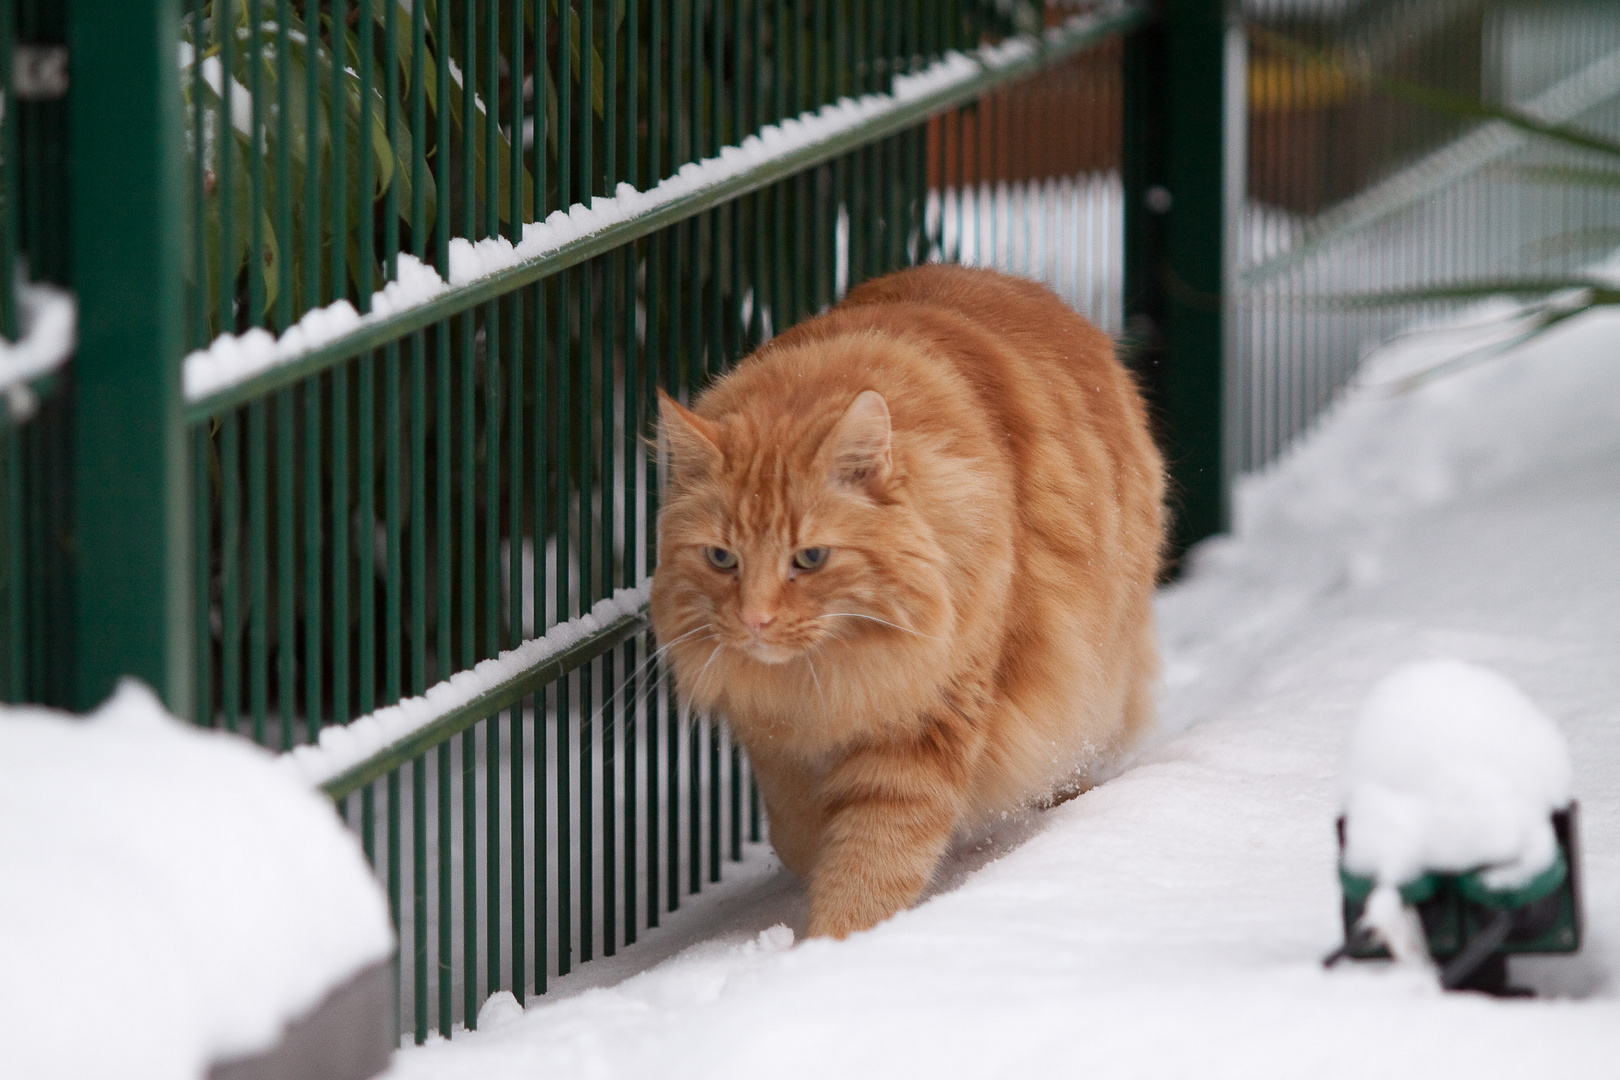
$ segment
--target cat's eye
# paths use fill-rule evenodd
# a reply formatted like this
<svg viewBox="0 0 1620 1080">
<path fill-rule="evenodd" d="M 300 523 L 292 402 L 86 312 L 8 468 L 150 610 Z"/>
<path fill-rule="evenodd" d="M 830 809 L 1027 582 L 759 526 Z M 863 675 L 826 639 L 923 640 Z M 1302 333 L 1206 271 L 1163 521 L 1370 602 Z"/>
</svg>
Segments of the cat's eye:
<svg viewBox="0 0 1620 1080">
<path fill-rule="evenodd" d="M 793 557 L 793 565 L 797 568 L 803 570 L 814 570 L 824 565 L 829 553 L 829 549 L 825 547 L 813 547 L 799 550 Z"/>
<path fill-rule="evenodd" d="M 717 569 L 728 571 L 736 569 L 739 561 L 737 555 L 729 550 L 718 547 L 710 546 L 704 548 L 705 557 L 710 564 Z"/>
</svg>

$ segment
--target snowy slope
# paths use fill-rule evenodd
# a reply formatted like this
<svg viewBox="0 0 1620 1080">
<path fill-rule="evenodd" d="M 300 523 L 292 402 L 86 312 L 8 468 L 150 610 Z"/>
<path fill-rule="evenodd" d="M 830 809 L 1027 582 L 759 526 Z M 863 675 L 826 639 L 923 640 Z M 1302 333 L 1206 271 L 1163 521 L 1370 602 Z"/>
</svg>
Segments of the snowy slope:
<svg viewBox="0 0 1620 1080">
<path fill-rule="evenodd" d="M 482 1031 L 399 1053 L 394 1078 L 629 1077 L 1021 1076 L 1078 1073 L 1102 1077 L 1620 1076 L 1620 739 L 1620 347 L 1620 319 L 1587 319 L 1517 355 L 1396 398 L 1362 390 L 1343 403 L 1301 450 L 1241 490 L 1236 535 L 1204 546 L 1189 577 L 1160 597 L 1167 666 L 1163 738 L 1113 781 L 956 855 L 930 900 L 847 943 L 792 942 L 805 923 L 803 888 L 760 854 L 737 884 L 703 900 L 608 967 L 590 965 L 524 1011 L 491 1005 Z M 1581 956 L 1515 961 L 1513 976 L 1544 991 L 1535 1002 L 1442 994 L 1417 973 L 1366 964 L 1323 971 L 1318 959 L 1339 941 L 1332 823 L 1338 808 L 1337 772 L 1350 725 L 1370 688 L 1402 662 L 1441 656 L 1489 666 L 1514 680 L 1558 725 L 1570 744 L 1584 835 L 1588 940 Z"/>
</svg>

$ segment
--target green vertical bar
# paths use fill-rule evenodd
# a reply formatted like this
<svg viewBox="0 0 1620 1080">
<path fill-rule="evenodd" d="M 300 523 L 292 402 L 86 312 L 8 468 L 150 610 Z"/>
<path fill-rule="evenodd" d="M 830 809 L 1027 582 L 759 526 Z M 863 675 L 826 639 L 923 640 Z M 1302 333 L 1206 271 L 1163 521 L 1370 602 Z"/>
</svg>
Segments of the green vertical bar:
<svg viewBox="0 0 1620 1080">
<path fill-rule="evenodd" d="M 624 574 L 622 583 L 627 587 L 638 584 L 636 540 L 641 509 L 637 499 L 637 464 L 643 420 L 641 360 L 636 323 L 638 248 L 634 243 L 627 248 L 624 269 L 624 331 L 625 398 L 623 442 L 626 511 L 623 544 Z M 637 733 L 635 718 L 640 694 L 634 679 L 626 689 L 624 783 L 625 806 L 624 941 L 628 946 L 638 938 L 637 908 L 639 855 L 636 845 L 638 816 Z M 638 169 L 639 79 L 632 75 L 626 96 L 625 141 L 626 150 L 625 175 L 631 185 L 644 186 Z M 631 72 L 640 72 L 640 5 L 633 5 L 627 14 L 627 65 Z M 635 642 L 646 640 L 640 635 L 626 646 L 626 671 L 635 671 Z"/>
<path fill-rule="evenodd" d="M 332 51 L 332 76 L 328 91 L 330 107 L 329 122 L 331 144 L 330 155 L 330 220 L 328 229 L 330 254 L 330 296 L 335 299 L 347 298 L 350 294 L 348 279 L 347 211 L 348 191 L 347 164 L 347 129 L 348 75 L 346 69 L 348 60 L 346 46 Z M 347 0 L 331 0 L 331 26 L 347 28 Z M 333 38 L 338 42 L 346 41 L 346 31 L 339 31 Z M 361 209 L 363 213 L 368 207 L 362 196 Z M 362 137 L 358 144 L 364 148 L 368 141 Z"/>
<path fill-rule="evenodd" d="M 295 516 L 294 467 L 295 454 L 294 393 L 291 387 L 277 393 L 275 398 L 276 432 L 276 499 L 277 627 L 277 690 L 280 748 L 286 750 L 293 743 L 293 721 L 296 710 L 296 621 L 295 564 L 298 552 Z"/>
<path fill-rule="evenodd" d="M 469 311 L 461 317 L 461 510 L 461 668 L 471 667 L 477 661 L 476 580 L 478 561 L 476 539 L 477 516 L 476 415 L 476 332 L 474 312 Z M 469 728 L 461 737 L 462 787 L 462 853 L 460 870 L 463 890 L 463 1023 L 475 1030 L 479 999 L 477 891 L 477 729 Z M 463 81 L 461 124 L 462 192 L 476 192 L 476 154 L 477 4 L 467 3 L 463 8 L 461 68 Z M 476 199 L 467 193 L 463 199 L 462 236 L 476 238 L 477 214 Z"/>
<path fill-rule="evenodd" d="M 70 28 L 73 261 L 79 308 L 72 493 L 75 537 L 72 704 L 82 709 L 98 704 L 122 674 L 134 674 L 152 685 L 175 714 L 190 715 L 193 684 L 190 498 L 186 435 L 181 419 L 180 363 L 185 337 L 182 134 L 175 50 L 180 25 L 175 0 L 83 0 L 73 8 Z"/>
<path fill-rule="evenodd" d="M 239 413 L 234 410 L 221 417 L 220 445 L 221 471 L 221 519 L 220 562 L 222 631 L 221 636 L 221 668 L 223 719 L 226 729 L 235 732 L 238 728 L 242 701 L 241 668 L 242 629 L 240 622 L 240 545 L 241 539 Z"/>
<path fill-rule="evenodd" d="M 410 337 L 410 462 L 411 466 L 410 563 L 411 646 L 409 691 L 420 695 L 427 686 L 427 518 L 427 420 L 426 399 L 428 387 L 425 331 L 416 331 Z M 426 4 L 411 5 L 412 40 L 410 98 L 412 144 L 411 167 L 411 247 L 414 257 L 426 262 L 430 227 L 426 203 L 428 132 L 426 105 L 427 66 Z M 421 1011 L 417 1037 L 426 1037 L 426 1013 Z M 418 1010 L 425 1010 L 425 1003 L 418 1002 Z"/>
<path fill-rule="evenodd" d="M 192 572 L 195 663 L 194 722 L 201 726 L 214 727 L 212 671 L 212 636 L 210 626 L 210 576 L 213 564 L 211 483 L 209 474 L 212 421 L 195 426 L 191 438 L 193 547 Z M 7 494 L 14 498 L 16 489 L 13 485 Z M 17 547 L 9 546 L 8 552 L 19 554 Z M 10 672 L 18 672 L 18 666 L 9 665 Z M 10 580 L 21 583 L 20 575 Z M 7 456 L 15 457 L 14 451 Z"/>
<path fill-rule="evenodd" d="M 459 667 L 470 668 L 478 659 L 477 591 L 476 502 L 477 497 L 476 436 L 476 314 L 470 310 L 461 317 L 461 491 L 461 653 Z M 464 81 L 461 116 L 461 185 L 464 193 L 476 191 L 476 117 L 474 85 L 476 74 L 477 37 L 476 4 L 466 3 L 463 8 L 461 67 Z M 475 197 L 462 198 L 461 236 L 475 239 L 478 220 Z M 474 736 L 470 731 L 463 736 L 468 748 Z M 467 964 L 473 963 L 469 944 Z M 468 919 L 469 927 L 477 921 Z"/>
<path fill-rule="evenodd" d="M 276 96 L 276 129 L 275 176 L 276 214 L 274 232 L 279 252 L 277 267 L 278 286 L 274 324 L 278 333 L 291 323 L 293 317 L 294 253 L 296 249 L 292 227 L 291 89 L 288 56 L 288 24 L 291 12 L 290 0 L 276 0 L 274 49 Z"/>
<path fill-rule="evenodd" d="M 730 744 L 730 803 L 729 826 L 730 856 L 733 861 L 741 861 L 742 855 L 742 781 L 743 771 L 740 745 L 733 739 Z"/>
<path fill-rule="evenodd" d="M 211 337 L 210 320 L 213 313 L 208 303 L 210 280 L 208 272 L 208 239 L 205 229 L 195 224 L 191 227 L 193 296 L 189 348 L 205 347 Z M 191 66 L 190 93 L 189 137 L 195 146 L 202 146 L 207 120 L 212 114 L 204 105 L 202 65 L 194 60 Z M 188 213 L 192 222 L 198 223 L 204 220 L 209 161 L 204 153 L 193 153 Z M 186 7 L 192 44 L 199 52 L 205 37 L 201 0 L 188 0 Z M 4 150 L 8 164 L 13 161 L 16 150 L 14 141 Z M 7 175 L 7 191 L 17 191 L 15 175 Z M 9 70 L 10 58 L 0 58 L 0 70 Z M 16 221 L 7 224 L 15 237 Z M 7 199 L 7 205 L 15 210 L 16 200 Z M 6 123 L 11 124 L 12 110 L 7 110 Z M 7 252 L 6 266 L 15 252 Z M 213 176 L 217 193 L 218 173 Z M 11 290 L 3 290 L 7 297 Z"/>
<path fill-rule="evenodd" d="M 268 706 L 268 514 L 267 403 L 261 398 L 248 406 L 248 525 L 250 609 L 249 632 L 250 703 L 254 741 L 267 746 L 266 725 Z"/>
<path fill-rule="evenodd" d="M 402 693 L 403 580 L 402 555 L 402 451 L 401 382 L 398 342 L 387 345 L 384 352 L 384 437 L 383 456 L 384 478 L 385 608 L 384 621 L 384 704 L 391 704 L 399 700 Z"/>
<path fill-rule="evenodd" d="M 410 523 L 411 664 L 410 685 L 412 694 L 421 694 L 427 686 L 427 418 L 426 397 L 428 390 L 425 331 L 411 334 L 410 417 L 411 504 Z M 413 898 L 412 959 L 415 1042 L 424 1043 L 429 1028 L 427 890 L 427 762 L 424 754 L 411 763 L 412 781 Z M 411 6 L 411 63 L 410 94 L 412 151 L 411 164 L 411 244 L 414 257 L 426 261 L 429 224 L 426 202 L 428 129 L 426 111 L 426 5 L 414 2 Z M 448 819 L 448 763 L 438 754 L 440 824 Z M 441 899 L 447 891 L 442 860 L 439 878 Z M 439 94 L 448 97 L 448 83 L 439 80 Z M 441 833 L 441 856 L 445 846 Z"/>
<path fill-rule="evenodd" d="M 262 326 L 267 302 L 267 287 L 265 271 L 267 208 L 266 199 L 265 154 L 249 152 L 250 192 L 249 226 L 251 239 L 247 261 L 248 293 L 247 323 L 251 326 Z M 248 87 L 251 103 L 250 127 L 258 140 L 268 131 L 263 84 L 263 32 L 262 0 L 246 0 L 249 70 Z"/>
<path fill-rule="evenodd" d="M 721 766 L 722 762 L 721 733 L 717 723 L 711 720 L 706 726 L 709 764 L 708 775 L 708 842 L 709 882 L 719 882 L 721 878 L 722 846 L 722 789 Z"/>
<path fill-rule="evenodd" d="M 1125 178 L 1127 331 L 1140 343 L 1137 362 L 1163 424 L 1164 447 L 1177 497 L 1173 551 L 1178 558 L 1195 541 L 1228 528 L 1230 517 L 1229 481 L 1224 454 L 1224 368 L 1222 349 L 1225 6 L 1215 0 L 1171 0 L 1164 22 L 1132 36 L 1126 54 Z M 1168 212 L 1158 216 L 1148 204 L 1147 191 L 1160 186 L 1170 195 Z"/>
<path fill-rule="evenodd" d="M 425 1041 L 429 1022 L 428 982 L 427 897 L 428 872 L 427 847 L 427 761 L 425 753 L 411 761 L 411 813 L 413 915 L 411 931 L 411 946 L 413 985 L 414 1038 L 419 1045 Z"/>
<path fill-rule="evenodd" d="M 402 843 L 401 782 L 400 769 L 396 768 L 386 775 L 386 797 L 387 805 L 386 818 L 387 840 L 386 877 L 392 921 L 397 931 L 402 928 L 401 916 L 403 883 L 402 876 Z M 401 1011 L 401 987 L 396 981 L 395 992 L 397 1017 Z"/>
<path fill-rule="evenodd" d="M 350 504 L 348 492 L 349 453 L 348 449 L 349 427 L 348 391 L 350 363 L 343 363 L 334 368 L 332 373 L 331 496 L 332 540 L 331 544 L 332 654 L 331 719 L 333 723 L 345 723 L 352 717 L 349 687 L 350 632 L 349 611 L 349 524 Z"/>
<path fill-rule="evenodd" d="M 525 516 L 522 439 L 524 426 L 523 292 L 508 296 L 510 357 L 508 447 L 509 624 L 507 630 L 508 645 L 516 645 L 522 638 L 523 582 L 522 557 Z M 523 704 L 520 700 L 509 713 L 510 827 L 509 872 L 511 940 L 511 988 L 520 1002 L 524 1000 L 527 980 L 526 964 L 524 802 L 523 768 L 524 764 Z M 509 157 L 508 239 L 518 243 L 529 208 L 523 206 L 522 78 L 510 78 L 508 107 L 513 144 Z M 524 3 L 511 5 L 509 71 L 524 71 Z M 543 549 L 534 543 L 531 550 L 543 556 Z"/>
<path fill-rule="evenodd" d="M 21 192 L 18 126 L 15 107 L 0 112 L 0 190 L 4 195 L 0 208 L 0 267 L 14 266 L 18 251 L 21 221 L 19 206 Z M 13 43 L 18 24 L 12 0 L 0 0 L 0 75 L 7 76 L 0 81 L 9 91 L 13 60 Z M 8 624 L 6 628 L 8 652 L 21 645 L 21 607 L 17 604 L 22 578 L 18 573 L 7 578 Z M 15 341 L 19 335 L 15 290 L 10 280 L 0 282 L 0 337 Z M 7 555 L 14 559 L 21 551 L 9 529 L 21 525 L 22 490 L 9 485 L 6 492 Z M 3 434 L 8 479 L 21 475 L 11 472 L 21 464 L 17 451 L 20 440 L 11 430 Z M 7 667 L 8 700 L 22 700 L 21 665 Z M 200 12 L 190 11 L 193 39 L 199 40 Z M 195 197 L 200 198 L 201 182 L 194 182 Z M 197 109 L 197 125 L 201 125 L 201 109 Z M 197 155 L 199 177 L 201 155 Z"/>
<path fill-rule="evenodd" d="M 500 573 L 501 395 L 501 352 L 499 304 L 493 301 L 484 306 L 486 477 L 485 500 L 485 656 L 497 656 L 502 646 Z M 485 822 L 486 932 L 484 939 L 487 987 L 491 993 L 501 986 L 501 938 L 500 931 L 502 855 L 499 838 L 501 773 L 497 716 L 484 723 L 486 818 Z M 484 236 L 495 236 L 499 230 L 499 12 L 496 3 L 485 3 L 483 36 L 485 43 L 482 70 L 472 69 L 466 74 L 473 87 L 480 84 L 486 111 L 484 119 Z"/>
<path fill-rule="evenodd" d="M 468 1029 L 476 1029 L 477 1012 L 480 1000 L 478 981 L 477 949 L 478 937 L 476 861 L 477 853 L 477 805 L 476 782 L 477 765 L 476 728 L 469 728 L 463 733 L 461 741 L 462 839 L 461 871 L 463 891 L 462 919 L 463 927 L 463 1021 Z"/>
<path fill-rule="evenodd" d="M 402 605 L 400 452 L 401 448 L 400 358 L 398 342 L 391 342 L 384 350 L 384 538 L 386 555 L 384 641 L 384 694 L 386 704 L 400 700 L 402 684 Z M 401 780 L 399 768 L 387 775 L 387 879 L 394 925 L 401 928 Z M 390 134 L 398 129 L 400 98 L 397 19 L 399 5 L 384 0 L 384 126 Z M 389 279 L 397 278 L 399 245 L 399 183 L 396 175 L 388 185 L 384 205 L 384 274 Z"/>
<path fill-rule="evenodd" d="M 437 912 L 437 955 L 436 978 L 439 1032 L 451 1032 L 453 1023 L 452 992 L 453 987 L 452 970 L 453 913 L 452 906 L 452 764 L 453 742 L 447 740 L 435 749 L 437 771 L 436 890 Z"/>
<path fill-rule="evenodd" d="M 435 645 L 436 677 L 443 681 L 454 669 L 452 637 L 453 594 L 452 587 L 453 553 L 451 467 L 453 382 L 450 320 L 435 325 L 435 372 L 437 379 L 435 440 L 436 519 L 435 539 L 437 550 L 436 583 L 437 612 Z M 437 939 L 436 980 L 439 1032 L 447 1035 L 453 1026 L 453 762 L 454 744 L 448 741 L 436 748 L 437 788 L 437 846 L 436 857 Z M 436 126 L 435 169 L 436 189 L 442 201 L 451 189 L 450 30 L 450 4 L 441 2 L 436 8 L 435 43 L 437 97 L 434 104 Z M 438 208 L 435 232 L 435 265 L 442 278 L 448 276 L 449 209 L 447 203 Z"/>
<path fill-rule="evenodd" d="M 702 817 L 703 798 L 701 741 L 707 725 L 703 718 L 692 715 L 689 719 L 687 755 L 687 842 L 688 893 L 696 894 L 700 891 L 703 877 L 702 844 L 703 840 Z"/>
<path fill-rule="evenodd" d="M 384 479 L 384 542 L 386 551 L 384 618 L 384 702 L 392 704 L 400 699 L 403 682 L 403 606 L 401 452 L 400 350 L 397 340 L 384 348 L 384 434 L 383 457 Z M 391 134 L 399 127 L 400 72 L 398 53 L 398 3 L 384 3 L 384 126 Z M 397 278 L 397 257 L 399 252 L 400 184 L 396 175 L 386 190 L 384 213 L 384 268 L 386 278 Z M 397 771 L 389 776 L 390 859 L 396 858 L 393 851 L 397 837 L 398 813 L 394 801 L 399 782 Z"/>
<path fill-rule="evenodd" d="M 614 461 L 618 443 L 614 405 L 615 325 L 617 321 L 617 286 L 625 253 L 622 247 L 599 261 L 603 273 L 601 397 L 600 402 L 602 527 L 599 534 L 602 563 L 601 595 L 610 595 L 616 583 L 613 571 L 616 499 Z M 601 658 L 603 707 L 602 712 L 603 956 L 613 956 L 617 950 L 618 879 L 616 742 L 618 733 L 615 687 L 615 650 L 610 650 Z M 619 90 L 618 28 L 610 18 L 603 31 L 604 102 L 603 191 L 612 194 L 618 179 Z"/>
<path fill-rule="evenodd" d="M 536 633 L 543 633 L 547 621 L 547 597 L 546 548 L 556 520 L 547 494 L 551 466 L 549 435 L 551 427 L 546 282 L 540 281 L 533 288 L 534 327 L 533 332 L 536 353 L 535 394 L 532 447 L 534 573 L 531 593 Z M 547 737 L 549 692 L 542 690 L 533 697 L 534 731 L 533 765 L 535 854 L 533 861 L 535 880 L 534 921 L 534 978 L 536 994 L 547 990 L 549 955 L 549 842 L 548 831 L 549 799 L 548 768 L 552 759 Z M 548 111 L 538 93 L 534 119 L 534 220 L 545 220 L 548 202 Z M 536 23 L 534 86 L 545 87 L 549 85 L 548 21 L 537 13 Z"/>
<path fill-rule="evenodd" d="M 304 470 L 305 514 L 304 556 L 305 578 L 305 739 L 312 742 L 317 738 L 322 716 L 323 622 L 322 618 L 323 572 L 322 472 L 327 460 L 322 453 L 322 424 L 321 377 L 317 376 L 305 382 L 305 466 Z"/>
<path fill-rule="evenodd" d="M 579 611 L 586 611 L 597 596 L 594 497 L 602 490 L 596 474 L 594 396 L 593 302 L 592 293 L 594 267 L 588 264 L 578 268 L 580 326 L 577 359 L 580 422 L 575 428 L 575 461 L 580 489 L 577 552 L 580 586 Z M 584 964 L 595 957 L 595 740 L 592 719 L 595 678 L 600 666 L 593 661 L 578 672 L 580 729 L 579 740 L 579 961 Z M 580 201 L 588 203 L 596 189 L 591 131 L 593 127 L 592 90 L 595 79 L 594 3 L 587 1 L 581 7 L 579 121 L 574 133 L 579 143 Z"/>
<path fill-rule="evenodd" d="M 749 841 L 757 843 L 762 841 L 762 820 L 760 798 L 757 782 L 750 771 L 749 786 Z"/>
<path fill-rule="evenodd" d="M 375 353 L 358 357 L 358 399 L 357 454 L 359 521 L 357 583 L 358 592 L 357 711 L 362 714 L 373 711 L 375 684 L 375 491 L 374 402 Z M 360 190 L 358 287 L 357 306 L 361 313 L 370 312 L 374 283 L 375 248 L 374 227 L 375 177 L 373 153 L 358 153 Z M 371 133 L 374 123 L 374 0 L 358 0 L 358 27 L 360 99 L 360 132 Z M 367 785 L 362 796 L 362 821 L 371 822 L 375 785 Z M 367 824 L 365 834 L 369 841 L 373 826 Z"/>
<path fill-rule="evenodd" d="M 357 306 L 361 313 L 369 313 L 374 289 L 374 216 L 372 212 L 376 195 L 374 154 L 360 151 L 357 155 L 359 166 L 357 189 L 359 193 L 358 238 L 359 261 L 355 269 L 358 277 Z M 374 64 L 373 0 L 358 0 L 357 21 L 359 57 L 359 89 L 360 95 L 358 131 L 364 147 L 368 143 L 375 124 L 373 101 L 375 87 Z M 364 467 L 370 467 L 370 459 L 362 456 Z M 362 358 L 362 371 L 370 362 Z M 361 544 L 362 550 L 370 544 Z"/>
<path fill-rule="evenodd" d="M 575 458 L 570 437 L 570 372 L 573 354 L 570 337 L 568 289 L 571 271 L 556 275 L 555 354 L 549 368 L 555 372 L 556 391 L 553 397 L 552 460 L 555 464 L 557 480 L 553 503 L 555 570 L 555 613 L 558 623 L 571 617 L 569 556 L 570 508 L 575 480 Z M 570 695 L 572 676 L 558 679 L 556 687 L 557 852 L 558 975 L 567 974 L 573 967 L 573 882 L 571 721 Z M 558 208 L 567 208 L 572 201 L 573 80 L 571 41 L 573 13 L 571 0 L 562 0 L 559 6 L 557 74 L 558 97 Z"/>
</svg>

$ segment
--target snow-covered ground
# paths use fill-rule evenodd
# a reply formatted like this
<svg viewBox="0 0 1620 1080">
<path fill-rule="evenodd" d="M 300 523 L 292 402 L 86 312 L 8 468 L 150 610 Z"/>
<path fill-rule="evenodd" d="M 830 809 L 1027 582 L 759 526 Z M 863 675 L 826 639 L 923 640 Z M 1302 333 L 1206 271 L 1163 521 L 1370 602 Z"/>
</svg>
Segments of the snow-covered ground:
<svg viewBox="0 0 1620 1080">
<path fill-rule="evenodd" d="M 1011 1076 L 1076 1072 L 1103 1077 L 1615 1076 L 1620 1064 L 1620 704 L 1620 355 L 1620 318 L 1581 321 L 1520 353 L 1396 397 L 1369 388 L 1354 393 L 1281 465 L 1241 487 L 1236 534 L 1203 546 L 1186 580 L 1162 593 L 1160 611 L 1167 664 L 1162 737 L 1111 782 L 956 853 L 929 899 L 886 924 L 842 943 L 801 939 L 807 909 L 802 887 L 760 850 L 729 885 L 702 897 L 621 957 L 588 965 L 523 1010 L 499 996 L 486 1007 L 480 1031 L 399 1052 L 391 1075 L 401 1080 L 535 1076 Z M 1512 976 L 1543 991 L 1531 1001 L 1442 993 L 1419 972 L 1375 964 L 1322 969 L 1319 959 L 1340 941 L 1333 832 L 1340 760 L 1351 723 L 1371 687 L 1402 662 L 1445 656 L 1487 666 L 1514 680 L 1557 724 L 1570 744 L 1583 824 L 1587 941 L 1579 956 L 1514 960 Z M 1455 349 L 1456 342 L 1420 339 L 1386 364 L 1411 365 L 1414 351 Z"/>
</svg>

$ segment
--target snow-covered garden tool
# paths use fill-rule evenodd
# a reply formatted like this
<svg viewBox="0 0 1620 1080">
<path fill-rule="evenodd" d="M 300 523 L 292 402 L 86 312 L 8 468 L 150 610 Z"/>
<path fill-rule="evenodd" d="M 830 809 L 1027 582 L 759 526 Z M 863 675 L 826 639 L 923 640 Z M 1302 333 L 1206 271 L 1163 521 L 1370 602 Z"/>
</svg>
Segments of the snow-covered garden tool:
<svg viewBox="0 0 1620 1080">
<path fill-rule="evenodd" d="M 1473 989 L 1501 995 L 1525 993 L 1508 984 L 1506 957 L 1510 954 L 1575 952 L 1582 938 L 1576 803 L 1571 798 L 1568 750 L 1555 726 L 1508 680 L 1489 670 L 1449 660 L 1404 666 L 1378 685 L 1363 708 L 1344 768 L 1344 813 L 1338 820 L 1344 944 L 1325 960 L 1387 958 L 1418 964 L 1439 963 L 1439 979 L 1446 989 Z"/>
</svg>

